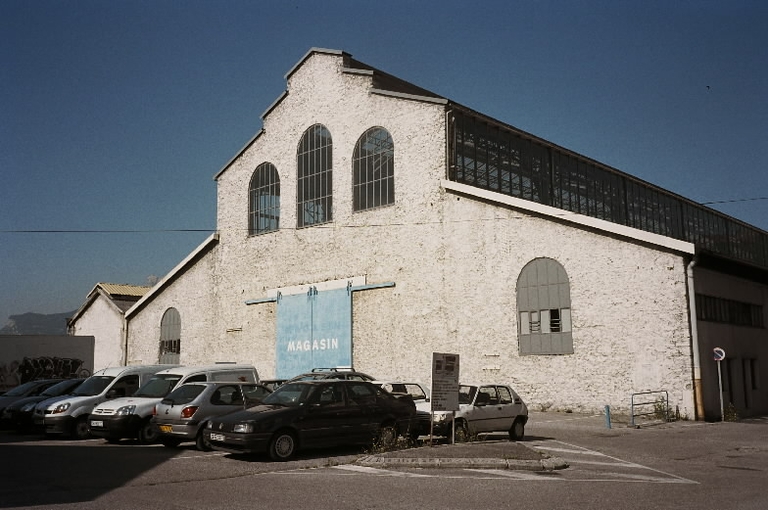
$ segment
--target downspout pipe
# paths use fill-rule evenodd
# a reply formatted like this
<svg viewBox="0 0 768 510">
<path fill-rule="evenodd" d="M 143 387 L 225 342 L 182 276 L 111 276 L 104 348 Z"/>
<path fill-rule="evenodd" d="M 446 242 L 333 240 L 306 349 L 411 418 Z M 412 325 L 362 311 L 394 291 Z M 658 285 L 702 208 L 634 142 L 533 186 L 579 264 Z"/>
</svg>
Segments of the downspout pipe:
<svg viewBox="0 0 768 510">
<path fill-rule="evenodd" d="M 698 262 L 695 255 L 688 265 L 686 271 L 688 292 L 691 341 L 693 368 L 693 383 L 695 414 L 695 420 L 704 420 L 704 411 L 702 391 L 701 373 L 700 352 L 699 344 L 695 292 L 694 277 L 694 268 Z"/>
</svg>

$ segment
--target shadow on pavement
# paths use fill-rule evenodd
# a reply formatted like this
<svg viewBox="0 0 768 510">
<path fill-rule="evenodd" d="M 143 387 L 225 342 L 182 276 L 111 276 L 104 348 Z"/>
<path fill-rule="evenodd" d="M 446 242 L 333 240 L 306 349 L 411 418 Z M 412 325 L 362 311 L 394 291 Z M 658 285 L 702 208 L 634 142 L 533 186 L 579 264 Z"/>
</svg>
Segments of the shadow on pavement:
<svg viewBox="0 0 768 510">
<path fill-rule="evenodd" d="M 161 464 L 175 455 L 174 451 L 162 448 L 129 448 L 84 442 L 80 444 L 36 444 L 7 436 L 0 446 L 0 508 L 37 505 L 44 506 L 91 501 L 108 492 L 124 485 L 141 474 Z"/>
</svg>

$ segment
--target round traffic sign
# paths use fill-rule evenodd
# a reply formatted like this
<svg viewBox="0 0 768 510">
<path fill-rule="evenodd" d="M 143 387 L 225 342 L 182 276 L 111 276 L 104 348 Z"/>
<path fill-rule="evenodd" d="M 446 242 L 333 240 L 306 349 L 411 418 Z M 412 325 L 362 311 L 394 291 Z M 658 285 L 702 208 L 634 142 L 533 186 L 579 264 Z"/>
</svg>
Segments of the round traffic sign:
<svg viewBox="0 0 768 510">
<path fill-rule="evenodd" d="M 715 347 L 713 350 L 713 356 L 715 361 L 721 361 L 726 358 L 725 357 L 726 355 L 725 350 L 719 347 Z"/>
</svg>

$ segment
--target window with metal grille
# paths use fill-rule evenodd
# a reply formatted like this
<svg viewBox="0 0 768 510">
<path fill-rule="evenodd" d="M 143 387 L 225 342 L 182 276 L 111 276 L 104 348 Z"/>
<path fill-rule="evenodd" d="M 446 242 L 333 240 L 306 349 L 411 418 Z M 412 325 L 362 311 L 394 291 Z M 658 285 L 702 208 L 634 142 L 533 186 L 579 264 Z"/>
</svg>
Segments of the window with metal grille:
<svg viewBox="0 0 768 510">
<path fill-rule="evenodd" d="M 573 345 L 571 327 L 571 310 L 569 281 L 564 268 L 557 261 L 547 258 L 538 258 L 528 263 L 521 272 L 517 284 L 517 302 L 519 318 L 519 354 L 573 354 Z"/>
<path fill-rule="evenodd" d="M 359 211 L 383 206 L 394 203 L 394 147 L 392 139 L 388 131 L 380 127 L 375 127 L 367 130 L 359 139 L 355 147 L 353 157 L 353 211 Z"/>
<path fill-rule="evenodd" d="M 761 305 L 754 304 L 718 297 L 700 294 L 696 294 L 696 310 L 698 320 L 712 322 L 724 323 L 734 325 L 761 328 L 765 328 L 763 309 Z"/>
<path fill-rule="evenodd" d="M 297 155 L 297 169 L 298 173 L 297 192 L 297 224 L 298 228 L 320 224 L 332 221 L 332 141 L 330 133 L 324 125 L 316 124 L 305 131 L 298 148 Z"/>
<path fill-rule="evenodd" d="M 280 182 L 279 175 L 275 166 L 268 162 L 258 165 L 251 178 L 249 189 L 249 235 L 256 235 L 279 230 L 280 206 Z"/>
<path fill-rule="evenodd" d="M 449 165 L 448 178 L 454 181 L 520 198 L 693 243 L 706 252 L 768 268 L 768 233 L 712 209 L 640 180 L 610 167 L 563 149 L 502 123 L 457 107 L 451 111 L 448 119 Z"/>
<path fill-rule="evenodd" d="M 159 351 L 159 363 L 164 364 L 177 364 L 180 360 L 180 340 L 181 322 L 179 312 L 174 308 L 168 308 L 161 319 L 161 331 Z"/>
</svg>

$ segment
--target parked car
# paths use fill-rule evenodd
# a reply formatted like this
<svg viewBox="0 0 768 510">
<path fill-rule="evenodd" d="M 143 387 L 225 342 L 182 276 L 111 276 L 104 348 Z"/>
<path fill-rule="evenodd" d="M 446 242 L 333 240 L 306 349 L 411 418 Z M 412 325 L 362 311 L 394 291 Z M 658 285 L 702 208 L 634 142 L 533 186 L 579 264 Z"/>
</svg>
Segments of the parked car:
<svg viewBox="0 0 768 510">
<path fill-rule="evenodd" d="M 129 397 L 108 400 L 93 408 L 88 419 L 89 430 L 91 435 L 104 438 L 108 441 L 115 442 L 123 438 L 137 438 L 141 444 L 153 444 L 159 439 L 157 429 L 151 422 L 155 405 L 177 387 L 187 382 L 206 381 L 220 381 L 258 383 L 258 374 L 256 368 L 252 365 L 221 363 L 211 365 L 171 367 L 157 372 L 143 385 Z"/>
<path fill-rule="evenodd" d="M 370 382 L 349 380 L 324 379 L 285 383 L 263 400 L 262 404 L 242 411 L 238 411 L 209 420 L 204 435 L 214 449 L 232 453 L 268 453 L 273 460 L 282 461 L 288 460 L 300 449 L 346 445 L 369 444 L 377 440 L 384 444 L 392 444 L 399 434 L 407 434 L 411 419 L 416 411 L 411 399 L 398 399 Z"/>
<path fill-rule="evenodd" d="M 429 391 L 424 385 L 414 382 L 388 381 L 373 381 L 386 391 L 398 397 L 404 397 L 412 399 L 416 408 L 416 414 L 410 426 L 409 433 L 410 438 L 415 441 L 419 436 L 430 434 L 430 426 L 431 420 Z"/>
<path fill-rule="evenodd" d="M 45 379 L 29 381 L 7 391 L 0 398 L 0 418 L 5 408 L 17 401 L 30 396 L 36 396 L 55 384 L 63 380 L 62 379 Z M 0 426 L 4 427 L 11 425 L 0 420 Z"/>
<path fill-rule="evenodd" d="M 378 385 L 386 391 L 395 395 L 409 395 L 417 406 L 422 403 L 430 403 L 429 390 L 425 388 L 422 384 L 414 382 L 386 381 L 373 381 L 373 383 Z"/>
<path fill-rule="evenodd" d="M 286 379 L 260 379 L 260 384 L 264 386 L 273 391 L 278 387 L 288 381 Z"/>
<path fill-rule="evenodd" d="M 466 441 L 470 437 L 481 433 L 498 432 L 508 432 L 511 441 L 523 439 L 528 418 L 528 409 L 526 405 L 516 392 L 506 385 L 496 384 L 466 385 L 462 384 L 459 388 L 459 410 L 455 412 L 455 441 Z M 451 437 L 453 422 L 453 412 L 437 411 L 433 414 L 434 426 L 434 435 Z"/>
<path fill-rule="evenodd" d="M 33 429 L 33 414 L 36 404 L 53 397 L 68 395 L 84 381 L 84 378 L 76 378 L 74 379 L 66 379 L 54 384 L 46 389 L 38 395 L 25 397 L 7 406 L 3 412 L 2 417 L 3 422 L 8 424 L 19 432 L 25 432 Z"/>
<path fill-rule="evenodd" d="M 285 382 L 305 381 L 310 380 L 336 379 L 366 381 L 373 381 L 376 379 L 369 375 L 350 368 L 316 368 L 309 372 L 297 375 Z"/>
<path fill-rule="evenodd" d="M 89 413 L 102 402 L 133 394 L 142 385 L 156 373 L 169 367 L 169 365 L 134 365 L 132 366 L 112 367 L 103 369 L 96 372 L 73 391 L 72 395 L 56 401 L 47 400 L 48 404 L 41 412 L 44 425 L 45 433 L 49 435 L 68 435 L 78 439 L 84 439 L 90 436 L 88 420 Z M 36 407 L 35 415 L 37 418 L 38 412 Z"/>
<path fill-rule="evenodd" d="M 206 383 L 187 383 L 176 388 L 155 406 L 152 422 L 159 430 L 161 443 L 168 447 L 175 447 L 186 441 L 194 441 L 198 450 L 206 451 L 211 449 L 204 436 L 203 431 L 208 420 L 230 412 L 256 405 L 272 392 L 268 387 L 260 384 L 210 382 Z"/>
</svg>

